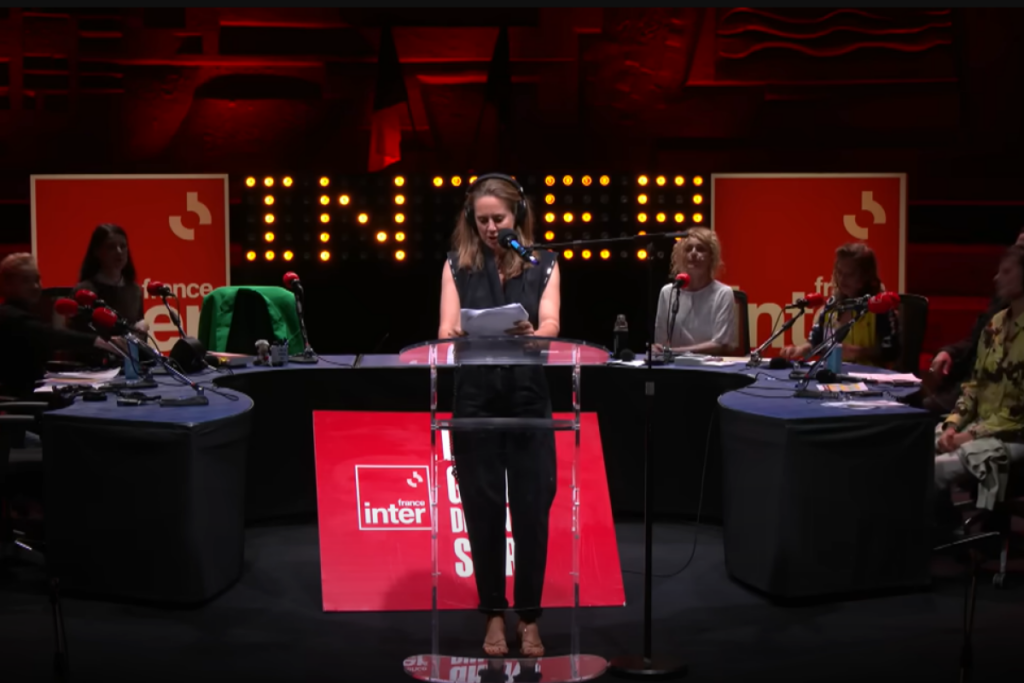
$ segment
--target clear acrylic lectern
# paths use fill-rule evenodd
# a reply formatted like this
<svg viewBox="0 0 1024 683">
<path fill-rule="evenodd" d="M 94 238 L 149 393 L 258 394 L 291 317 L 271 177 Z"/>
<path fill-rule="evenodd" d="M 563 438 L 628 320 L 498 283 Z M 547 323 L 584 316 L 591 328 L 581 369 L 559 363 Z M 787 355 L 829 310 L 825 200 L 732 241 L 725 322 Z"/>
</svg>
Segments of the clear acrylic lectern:
<svg viewBox="0 0 1024 683">
<path fill-rule="evenodd" d="M 580 491 L 577 473 L 580 466 L 580 368 L 585 365 L 605 365 L 611 357 L 608 349 L 579 341 L 531 336 L 501 336 L 429 341 L 402 349 L 399 363 L 429 367 L 430 443 L 429 493 L 431 528 L 431 653 L 409 656 L 404 663 L 405 672 L 418 680 L 445 683 L 540 681 L 550 683 L 585 681 L 601 675 L 608 668 L 605 658 L 580 653 L 578 623 L 580 600 Z M 495 568 L 499 536 L 506 550 L 501 569 L 484 573 L 497 577 L 503 574 L 509 608 L 506 612 L 508 655 L 487 658 L 483 651 L 485 616 L 460 619 L 458 638 L 447 654 L 441 652 L 441 610 L 478 610 L 479 601 L 475 573 L 482 563 Z M 542 591 L 523 591 L 532 595 L 541 594 L 544 607 L 568 608 L 569 647 L 564 642 L 564 626 L 548 612 L 538 622 L 545 649 L 543 657 L 527 658 L 521 655 L 516 633 L 516 611 L 542 606 L 517 604 L 513 589 L 516 556 L 524 566 L 530 566 L 531 554 L 546 545 L 546 571 L 541 578 L 523 569 L 524 577 L 532 576 L 543 584 Z M 507 497 L 521 501 L 516 507 L 521 524 L 514 539 L 501 533 L 488 536 L 490 552 L 474 554 L 467 535 L 464 510 L 467 502 L 479 510 L 479 492 L 469 491 L 465 482 L 471 479 L 478 489 L 490 489 L 492 501 L 500 498 L 502 486 Z M 535 395 L 526 403 L 536 404 L 548 387 L 543 371 L 546 364 L 571 367 L 572 416 L 569 420 L 525 415 L 515 405 L 524 386 Z M 475 377 L 485 379 L 490 387 L 480 395 L 489 415 L 506 413 L 507 417 L 446 417 L 438 415 L 438 368 L 455 366 L 456 384 L 473 390 Z M 546 536 L 530 530 L 533 517 L 550 499 L 534 491 L 544 490 L 543 477 L 554 477 L 557 492 L 550 510 Z M 553 454 L 539 458 L 540 465 L 507 462 L 513 453 L 549 453 L 561 441 L 563 458 Z M 506 481 L 495 481 L 494 457 L 509 467 Z M 512 532 L 516 518 L 506 509 L 504 532 Z M 454 452 L 458 454 L 459 467 L 454 469 Z M 490 530 L 499 523 L 490 515 Z M 572 432 L 571 447 L 566 436 L 557 435 Z M 571 459 L 565 457 L 566 448 L 572 448 Z"/>
</svg>

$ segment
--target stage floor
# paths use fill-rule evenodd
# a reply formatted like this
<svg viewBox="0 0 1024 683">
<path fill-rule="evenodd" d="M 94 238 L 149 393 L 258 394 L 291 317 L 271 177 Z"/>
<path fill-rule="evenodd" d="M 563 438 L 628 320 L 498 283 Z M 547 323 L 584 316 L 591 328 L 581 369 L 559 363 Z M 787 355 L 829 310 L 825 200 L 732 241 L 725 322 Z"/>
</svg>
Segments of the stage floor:
<svg viewBox="0 0 1024 683">
<path fill-rule="evenodd" d="M 63 602 L 72 680 L 81 681 L 290 681 L 410 681 L 402 671 L 403 657 L 429 651 L 429 613 L 325 613 L 321 612 L 317 528 L 312 522 L 250 528 L 247 533 L 245 573 L 239 583 L 205 606 L 186 610 L 111 603 L 65 596 Z M 933 563 L 934 586 L 928 592 L 799 605 L 776 605 L 733 581 L 725 574 L 720 527 L 700 527 L 693 563 L 675 576 L 691 554 L 695 526 L 687 524 L 656 525 L 654 599 L 655 653 L 671 654 L 690 665 L 689 681 L 835 681 L 900 680 L 904 682 L 957 680 L 964 584 L 962 568 L 952 559 L 938 558 Z M 53 636 L 50 608 L 39 566 L 21 561 L 0 579 L 0 680 L 21 683 L 50 680 Z M 1024 606 L 1024 568 L 1019 560 L 1008 580 L 1018 586 L 996 592 L 986 572 L 980 581 L 975 627 L 976 682 L 1020 680 L 1024 665 L 1019 655 L 1020 615 Z M 643 537 L 640 522 L 617 523 L 628 607 L 585 610 L 581 640 L 584 652 L 611 657 L 639 652 L 641 644 Z M 479 657 L 483 620 L 474 612 L 444 614 L 446 654 Z M 550 654 L 562 654 L 568 646 L 566 612 L 553 609 L 546 614 L 541 628 Z M 117 543 L 115 537 L 97 543 Z"/>
</svg>

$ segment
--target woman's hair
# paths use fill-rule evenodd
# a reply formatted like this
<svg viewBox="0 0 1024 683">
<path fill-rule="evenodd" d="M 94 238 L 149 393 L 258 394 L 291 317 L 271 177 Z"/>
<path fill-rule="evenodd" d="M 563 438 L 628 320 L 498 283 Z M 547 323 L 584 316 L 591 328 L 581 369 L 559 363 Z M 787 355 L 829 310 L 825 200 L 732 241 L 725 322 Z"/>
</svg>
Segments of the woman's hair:
<svg viewBox="0 0 1024 683">
<path fill-rule="evenodd" d="M 848 259 L 852 260 L 856 269 L 863 277 L 865 282 L 864 287 L 860 295 L 874 295 L 884 290 L 878 275 L 877 261 L 874 251 L 864 243 L 848 243 L 837 248 L 833 272 L 833 279 L 832 283 L 836 291 L 837 298 L 844 298 L 838 288 L 835 273 L 835 265 L 842 259 Z"/>
<path fill-rule="evenodd" d="M 685 243 L 692 238 L 706 247 L 711 257 L 711 267 L 710 271 L 711 277 L 715 278 L 723 264 L 721 258 L 721 248 L 719 240 L 713 231 L 704 227 L 696 227 L 688 230 L 688 237 L 675 243 L 671 253 L 671 267 L 670 278 L 674 278 L 678 274 L 686 271 Z"/>
<path fill-rule="evenodd" d="M 483 244 L 476 225 L 471 223 L 468 216 L 476 216 L 471 210 L 477 199 L 486 196 L 493 196 L 502 201 L 514 219 L 516 215 L 516 207 L 521 198 L 518 189 L 508 182 L 500 179 L 488 179 L 475 185 L 468 194 L 462 209 L 459 214 L 452 238 L 453 249 L 458 252 L 458 268 L 482 269 L 484 265 Z M 531 267 L 512 252 L 505 250 L 498 265 L 499 269 L 507 279 L 519 275 L 525 267 Z M 523 198 L 526 206 L 525 217 L 522 224 L 514 227 L 523 246 L 533 245 L 534 212 L 528 199 Z"/>
<path fill-rule="evenodd" d="M 115 235 L 122 236 L 128 243 L 128 238 L 124 229 L 117 225 L 108 223 L 98 225 L 93 232 L 81 267 L 79 281 L 83 282 L 92 279 L 101 269 L 101 261 L 95 254 L 109 238 Z M 131 284 L 135 282 L 136 272 L 133 262 L 130 249 L 129 248 L 126 264 L 122 270 L 122 274 L 125 284 Z"/>
<path fill-rule="evenodd" d="M 1016 244 L 1009 247 L 1004 253 L 1002 259 L 1004 261 L 1010 260 L 1015 261 L 1019 264 L 1022 272 L 1022 276 L 1024 276 L 1024 246 L 1016 245 Z M 1024 286 L 1024 282 L 1022 282 L 1022 286 Z"/>
</svg>

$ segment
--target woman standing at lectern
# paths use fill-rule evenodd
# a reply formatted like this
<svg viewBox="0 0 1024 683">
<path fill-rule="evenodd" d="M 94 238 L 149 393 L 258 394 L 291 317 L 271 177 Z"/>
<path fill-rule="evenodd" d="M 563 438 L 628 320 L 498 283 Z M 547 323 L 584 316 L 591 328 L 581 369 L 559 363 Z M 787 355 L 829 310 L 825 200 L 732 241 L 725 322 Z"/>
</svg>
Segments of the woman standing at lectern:
<svg viewBox="0 0 1024 683">
<path fill-rule="evenodd" d="M 517 633 L 522 656 L 540 657 L 545 651 L 537 628 L 547 559 L 549 513 L 556 491 L 556 460 L 554 432 L 543 430 L 508 430 L 483 432 L 453 431 L 453 458 L 470 542 L 480 609 L 487 616 L 484 649 L 488 656 L 507 655 L 504 612 L 508 607 L 505 589 L 506 543 L 506 481 L 515 552 L 514 603 L 519 619 Z M 522 188 L 513 178 L 498 174 L 481 175 L 470 187 L 453 235 L 453 246 L 442 272 L 439 338 L 461 337 L 461 308 L 484 309 L 519 302 L 529 317 L 506 333 L 557 338 L 559 331 L 560 277 L 555 254 L 545 250 L 535 252 L 539 265 L 531 265 L 498 243 L 499 229 L 514 229 L 522 245 L 533 244 L 534 214 Z M 456 370 L 453 418 L 500 417 L 552 418 L 551 403 L 542 365 L 483 366 L 466 364 Z"/>
</svg>

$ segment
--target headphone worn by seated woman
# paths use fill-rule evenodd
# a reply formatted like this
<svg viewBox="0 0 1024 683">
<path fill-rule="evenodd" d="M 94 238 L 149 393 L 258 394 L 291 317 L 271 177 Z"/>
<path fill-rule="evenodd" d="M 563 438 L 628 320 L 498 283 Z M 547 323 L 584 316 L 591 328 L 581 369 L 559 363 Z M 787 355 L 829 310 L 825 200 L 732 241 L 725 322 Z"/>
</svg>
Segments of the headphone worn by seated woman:
<svg viewBox="0 0 1024 683">
<path fill-rule="evenodd" d="M 464 213 L 467 220 L 471 225 L 475 225 L 474 203 L 472 200 L 472 194 L 477 185 L 483 181 L 490 179 L 496 179 L 501 180 L 513 186 L 519 194 L 519 199 L 516 203 L 515 210 L 515 228 L 519 228 L 525 223 L 527 214 L 527 208 L 525 192 L 521 185 L 513 177 L 498 173 L 491 173 L 478 176 L 467 189 L 466 198 L 464 208 Z"/>
</svg>

